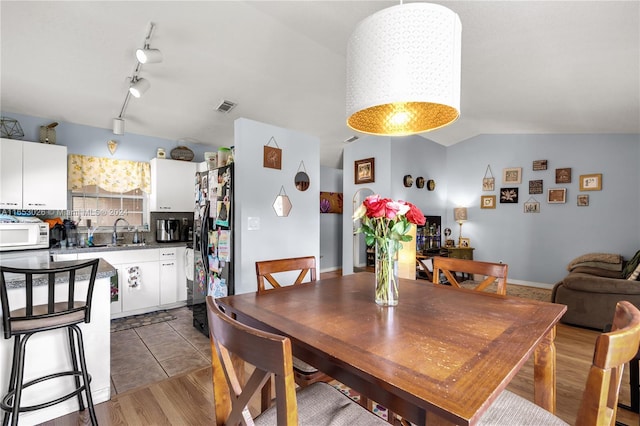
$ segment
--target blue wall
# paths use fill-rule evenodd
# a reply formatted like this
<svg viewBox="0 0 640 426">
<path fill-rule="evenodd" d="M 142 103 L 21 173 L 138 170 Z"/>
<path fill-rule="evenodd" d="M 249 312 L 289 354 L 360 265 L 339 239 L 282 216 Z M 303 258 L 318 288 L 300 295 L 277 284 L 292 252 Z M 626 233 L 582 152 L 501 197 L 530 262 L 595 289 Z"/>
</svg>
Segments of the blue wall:
<svg viewBox="0 0 640 426">
<path fill-rule="evenodd" d="M 168 159 L 171 150 L 178 146 L 188 146 L 194 153 L 194 161 L 199 162 L 204 161 L 204 151 L 216 151 L 217 147 L 200 144 L 189 143 L 128 133 L 125 126 L 125 135 L 114 135 L 111 129 L 105 129 L 70 123 L 60 122 L 56 129 L 56 144 L 68 147 L 68 153 L 140 161 L 148 161 L 156 156 L 157 148 L 164 148 Z M 17 119 L 26 135 L 21 140 L 38 142 L 40 126 L 51 124 L 51 119 L 35 117 L 3 111 L 1 116 Z M 117 150 L 112 156 L 106 145 L 108 140 L 115 140 L 118 144 Z"/>
<path fill-rule="evenodd" d="M 501 260 L 509 264 L 509 280 L 553 284 L 566 276 L 566 265 L 575 257 L 590 252 L 620 253 L 628 259 L 640 248 L 640 160 L 640 135 L 540 135 L 481 135 L 447 148 L 447 177 L 449 206 L 447 220 L 457 238 L 457 226 L 453 221 L 451 209 L 457 205 L 466 205 L 469 209 L 469 220 L 463 226 L 463 236 L 471 238 L 471 245 L 475 248 L 474 259 L 494 261 Z M 499 189 L 503 186 L 515 186 L 519 188 L 519 202 L 515 204 L 497 204 L 497 209 L 479 209 L 480 195 L 496 195 L 499 200 Z M 602 191 L 579 191 L 579 174 L 603 173 Z M 522 167 L 523 176 L 521 185 L 502 185 L 502 170 L 509 167 Z M 567 199 L 565 204 L 547 204 L 547 188 L 567 187 Z M 482 192 L 482 179 L 489 163 L 495 177 L 496 191 Z M 568 184 L 555 184 L 555 168 L 572 168 L 572 181 Z M 528 180 L 542 179 L 544 194 L 528 195 Z M 523 205 L 531 197 L 540 202 L 541 212 L 524 214 Z M 548 169 L 544 171 L 532 171 L 532 161 L 548 159 Z M 589 207 L 577 207 L 577 194 L 589 194 Z"/>
</svg>

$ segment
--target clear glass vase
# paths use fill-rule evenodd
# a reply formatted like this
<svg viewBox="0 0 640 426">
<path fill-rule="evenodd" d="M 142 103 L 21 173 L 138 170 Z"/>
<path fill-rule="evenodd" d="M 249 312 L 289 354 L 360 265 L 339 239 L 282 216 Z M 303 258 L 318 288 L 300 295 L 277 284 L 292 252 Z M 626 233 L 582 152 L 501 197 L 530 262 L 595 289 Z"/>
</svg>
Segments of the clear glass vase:
<svg viewBox="0 0 640 426">
<path fill-rule="evenodd" d="M 397 243 L 392 240 L 386 240 L 381 243 L 376 243 L 375 258 L 375 303 L 381 306 L 396 306 L 398 303 L 398 252 Z"/>
</svg>

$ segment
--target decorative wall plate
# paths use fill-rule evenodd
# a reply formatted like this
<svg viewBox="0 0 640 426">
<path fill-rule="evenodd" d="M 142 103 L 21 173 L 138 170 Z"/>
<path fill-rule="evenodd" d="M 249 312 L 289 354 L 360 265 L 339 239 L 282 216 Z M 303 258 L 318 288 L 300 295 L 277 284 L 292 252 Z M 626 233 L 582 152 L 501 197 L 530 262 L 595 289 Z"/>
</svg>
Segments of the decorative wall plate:
<svg viewBox="0 0 640 426">
<path fill-rule="evenodd" d="M 435 180 L 431 179 L 427 181 L 427 188 L 429 191 L 433 191 L 435 189 L 436 185 Z"/>
<path fill-rule="evenodd" d="M 411 187 L 413 184 L 413 179 L 411 175 L 405 175 L 403 178 L 403 185 L 406 187 Z"/>
<path fill-rule="evenodd" d="M 422 177 L 418 177 L 416 180 L 416 184 L 417 188 L 423 189 L 422 188 L 424 187 L 425 183 L 425 179 Z"/>
</svg>

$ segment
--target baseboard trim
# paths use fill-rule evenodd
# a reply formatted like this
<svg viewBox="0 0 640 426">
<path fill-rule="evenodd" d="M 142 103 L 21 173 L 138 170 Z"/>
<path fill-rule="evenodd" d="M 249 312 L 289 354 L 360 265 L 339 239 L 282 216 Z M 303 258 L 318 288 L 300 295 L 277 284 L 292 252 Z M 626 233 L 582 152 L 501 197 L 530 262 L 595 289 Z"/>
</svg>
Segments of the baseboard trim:
<svg viewBox="0 0 640 426">
<path fill-rule="evenodd" d="M 552 284 L 536 282 L 521 280 L 516 280 L 509 278 L 508 279 L 508 284 L 520 285 L 524 286 L 540 288 L 547 289 L 552 289 L 554 285 L 555 284 Z"/>
</svg>

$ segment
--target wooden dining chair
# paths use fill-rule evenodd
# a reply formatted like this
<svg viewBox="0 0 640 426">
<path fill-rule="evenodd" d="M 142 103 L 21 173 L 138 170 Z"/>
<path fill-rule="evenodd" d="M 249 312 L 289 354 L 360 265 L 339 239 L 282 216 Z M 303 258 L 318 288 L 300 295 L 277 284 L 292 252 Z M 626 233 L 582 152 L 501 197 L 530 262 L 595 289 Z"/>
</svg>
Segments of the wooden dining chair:
<svg viewBox="0 0 640 426">
<path fill-rule="evenodd" d="M 628 301 L 622 301 L 617 303 L 613 321 L 612 331 L 600 334 L 596 340 L 593 361 L 587 376 L 586 384 L 575 424 L 582 426 L 611 426 L 615 425 L 618 397 L 625 364 L 635 357 L 640 343 L 640 311 Z M 527 419 L 527 424 L 536 425 L 566 425 L 566 423 L 549 412 L 529 401 L 509 391 L 503 391 L 479 421 L 478 425 L 499 425 L 522 424 L 523 419 Z"/>
<path fill-rule="evenodd" d="M 475 282 L 476 286 L 472 289 L 476 291 L 483 291 L 493 283 L 497 283 L 496 294 L 506 295 L 506 291 L 508 268 L 507 264 L 476 261 L 472 260 L 441 257 L 437 256 L 433 258 L 433 270 L 432 281 L 436 284 L 441 284 L 440 279 L 440 273 L 442 272 L 450 285 L 458 288 L 462 288 L 458 280 L 456 273 L 479 275 L 486 277 L 481 282 Z"/>
<path fill-rule="evenodd" d="M 309 275 L 309 280 L 305 282 L 316 281 L 316 263 L 314 255 L 305 257 L 289 258 L 261 261 L 256 261 L 256 272 L 258 283 L 258 292 L 260 293 L 275 288 L 279 288 L 283 286 L 280 282 L 274 275 L 286 272 L 291 272 L 295 271 L 299 272 L 297 278 L 288 284 L 295 285 L 300 284 L 304 282 L 306 276 Z M 267 288 L 268 283 L 272 288 Z"/>
<path fill-rule="evenodd" d="M 210 295 L 206 301 L 212 347 L 212 361 L 214 386 L 226 386 L 229 391 L 229 398 L 215 398 L 215 411 L 217 424 L 232 425 L 245 424 L 268 425 L 296 425 L 300 424 L 319 425 L 387 425 L 386 421 L 365 409 L 338 390 L 327 384 L 319 382 L 296 391 L 293 370 L 291 342 L 289 338 L 250 327 L 237 321 L 222 311 Z M 248 406 L 250 399 L 274 375 L 277 404 L 253 418 Z M 241 382 L 236 372 L 231 354 L 249 364 L 254 365 L 255 369 L 245 384 Z M 225 376 L 225 382 L 215 380 Z"/>
</svg>

